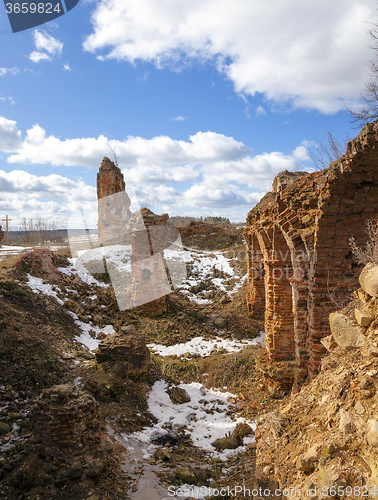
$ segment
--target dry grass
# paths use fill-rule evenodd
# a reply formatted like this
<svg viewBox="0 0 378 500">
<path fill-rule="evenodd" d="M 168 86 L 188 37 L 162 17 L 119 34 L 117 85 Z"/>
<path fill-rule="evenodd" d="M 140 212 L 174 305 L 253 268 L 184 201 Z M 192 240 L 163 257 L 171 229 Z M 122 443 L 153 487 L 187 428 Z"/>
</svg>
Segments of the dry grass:
<svg viewBox="0 0 378 500">
<path fill-rule="evenodd" d="M 365 264 L 371 263 L 378 264 L 378 226 L 377 221 L 371 219 L 367 221 L 366 232 L 367 237 L 365 247 L 364 249 L 357 247 L 354 237 L 350 238 L 349 242 L 352 252 L 356 259 L 359 264 Z"/>
</svg>

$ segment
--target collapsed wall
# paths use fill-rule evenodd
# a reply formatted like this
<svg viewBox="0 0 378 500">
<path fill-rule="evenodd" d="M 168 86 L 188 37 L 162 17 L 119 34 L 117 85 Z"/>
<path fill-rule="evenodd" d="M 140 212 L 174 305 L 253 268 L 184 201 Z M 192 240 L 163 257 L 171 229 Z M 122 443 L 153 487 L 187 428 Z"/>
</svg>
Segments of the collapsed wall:
<svg viewBox="0 0 378 500">
<path fill-rule="evenodd" d="M 272 190 L 249 212 L 244 235 L 248 251 L 248 264 L 249 286 L 247 296 L 248 309 L 253 315 L 265 317 L 266 352 L 260 359 L 260 368 L 266 375 L 277 379 L 283 389 L 289 389 L 293 384 L 297 387 L 307 380 L 311 380 L 317 375 L 325 349 L 320 340 L 330 334 L 328 317 L 331 312 L 339 308 L 343 300 L 351 294 L 357 281 L 360 268 L 351 251 L 349 241 L 352 236 L 358 245 L 364 246 L 366 222 L 378 214 L 378 122 L 368 124 L 354 140 L 349 142 L 346 153 L 324 170 L 312 173 L 300 172 L 283 172 L 274 179 Z"/>
<path fill-rule="evenodd" d="M 131 267 L 131 276 L 124 273 L 117 273 L 108 268 L 114 286 L 116 290 L 118 303 L 124 309 L 132 307 L 138 307 L 140 311 L 159 314 L 165 309 L 165 295 L 171 291 L 164 260 L 164 250 L 167 246 L 169 238 L 175 239 L 174 233 L 179 233 L 167 225 L 169 218 L 168 214 L 157 215 L 145 207 L 133 213 L 130 212 L 131 201 L 125 190 L 125 184 L 122 172 L 109 158 L 104 157 L 97 175 L 98 219 L 98 236 L 100 244 L 108 246 L 116 244 L 123 244 L 127 254 L 127 245 L 131 245 L 130 263 Z M 129 297 L 129 285 L 131 289 L 131 301 Z"/>
</svg>

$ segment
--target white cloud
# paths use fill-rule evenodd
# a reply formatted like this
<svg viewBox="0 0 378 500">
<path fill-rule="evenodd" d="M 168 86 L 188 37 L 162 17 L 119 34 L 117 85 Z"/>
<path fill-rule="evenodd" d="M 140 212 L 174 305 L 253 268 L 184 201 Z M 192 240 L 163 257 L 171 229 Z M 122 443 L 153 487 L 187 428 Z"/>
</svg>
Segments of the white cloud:
<svg viewBox="0 0 378 500">
<path fill-rule="evenodd" d="M 15 75 L 19 72 L 19 69 L 17 67 L 9 68 L 1 67 L 0 70 L 0 77 L 2 77 L 8 74 Z"/>
<path fill-rule="evenodd" d="M 22 145 L 21 133 L 18 129 L 15 121 L 0 117 L 0 150 L 4 152 L 10 152 L 17 151 Z"/>
<path fill-rule="evenodd" d="M 266 116 L 267 114 L 264 108 L 260 105 L 260 107 L 259 105 L 256 111 L 256 117 L 260 116 L 258 115 L 262 115 Z"/>
<path fill-rule="evenodd" d="M 297 146 L 293 151 L 292 153 L 293 157 L 300 161 L 306 161 L 310 159 L 309 151 L 308 149 L 311 145 L 308 141 L 304 140 L 301 145 Z"/>
<path fill-rule="evenodd" d="M 41 217 L 47 221 L 54 219 L 60 224 L 64 226 L 67 219 L 72 212 L 76 211 L 81 207 L 95 214 L 91 221 L 92 227 L 95 227 L 97 210 L 96 189 L 81 180 L 75 181 L 57 174 L 42 176 L 33 175 L 23 170 L 14 170 L 8 173 L 0 169 L 0 190 L 2 194 L 0 207 L 12 211 L 12 224 L 15 229 L 23 217 L 36 219 Z"/>
<path fill-rule="evenodd" d="M 237 92 L 253 95 L 257 92 L 276 102 L 289 102 L 296 107 L 311 107 L 326 113 L 334 113 L 359 98 L 368 74 L 368 62 L 371 57 L 369 50 L 369 39 L 366 33 L 369 21 L 376 18 L 376 0 L 339 0 L 315 2 L 300 0 L 272 0 L 268 3 L 255 0 L 198 0 L 164 3 L 164 8 L 159 0 L 99 0 L 92 14 L 93 33 L 87 37 L 84 43 L 85 50 L 96 53 L 100 59 L 112 58 L 133 63 L 138 60 L 151 61 L 158 67 L 183 66 L 192 59 L 213 62 L 218 70 L 224 74 L 232 81 Z"/>
<path fill-rule="evenodd" d="M 174 121 L 184 121 L 188 118 L 187 117 L 180 115 L 178 116 L 173 118 Z"/>
<path fill-rule="evenodd" d="M 52 56 L 61 55 L 63 48 L 63 43 L 49 34 L 45 31 L 39 31 L 37 28 L 33 33 L 34 43 L 37 50 L 33 51 L 29 56 L 29 58 L 32 62 L 37 63 L 42 60 L 48 61 L 52 61 Z"/>
<path fill-rule="evenodd" d="M 228 207 L 245 206 L 252 207 L 261 197 L 261 193 L 258 194 L 244 191 L 234 186 L 227 186 L 216 188 L 208 184 L 202 184 L 190 187 L 184 194 L 185 205 L 190 206 L 198 207 L 209 210 L 214 208 L 226 210 Z"/>
<path fill-rule="evenodd" d="M 66 71 L 71 71 L 71 68 L 69 64 L 67 63 L 66 62 L 63 66 L 63 70 Z"/>
<path fill-rule="evenodd" d="M 29 58 L 32 62 L 37 63 L 44 60 L 49 61 L 53 60 L 52 59 L 47 53 L 45 53 L 37 51 L 33 51 L 29 56 Z"/>
<path fill-rule="evenodd" d="M 162 176 L 159 165 L 166 167 L 171 166 L 175 167 L 172 171 L 172 178 L 186 176 L 189 171 L 185 164 L 204 164 L 222 160 L 233 160 L 251 153 L 251 149 L 247 146 L 230 137 L 212 132 L 199 132 L 189 137 L 189 141 L 174 140 L 166 136 L 160 136 L 149 139 L 130 136 L 123 141 L 111 140 L 102 135 L 97 138 L 87 138 L 62 140 L 52 136 L 47 137 L 44 129 L 38 125 L 35 125 L 27 131 L 25 140 L 15 153 L 7 159 L 11 163 L 64 165 L 66 166 L 83 165 L 90 168 L 98 168 L 99 159 L 111 153 L 111 148 L 117 151 L 117 155 L 121 164 L 130 167 L 145 167 L 145 173 L 149 168 L 153 176 Z M 135 176 L 141 176 L 136 171 Z M 156 169 L 155 173 L 152 169 Z"/>
<path fill-rule="evenodd" d="M 215 189 L 221 188 L 227 183 L 232 183 L 245 184 L 250 189 L 257 192 L 270 190 L 273 178 L 280 172 L 284 170 L 294 171 L 305 170 L 305 166 L 300 162 L 296 154 L 286 155 L 280 152 L 273 152 L 269 153 L 264 153 L 255 156 L 249 155 L 236 160 L 215 162 L 214 164 L 203 166 L 202 172 L 204 184 Z"/>
<path fill-rule="evenodd" d="M 22 170 L 14 170 L 8 173 L 0 169 L 0 191 L 3 193 L 18 193 L 24 195 L 30 193 L 44 197 L 49 197 L 52 193 L 55 198 L 63 198 L 71 201 L 88 200 L 86 201 L 95 199 L 95 188 L 87 185 L 82 180 L 75 181 L 57 174 L 53 174 L 46 176 L 37 176 Z"/>
<path fill-rule="evenodd" d="M 143 184 L 147 182 L 150 184 L 159 184 L 165 182 L 189 182 L 194 180 L 198 177 L 199 173 L 192 165 L 181 166 L 166 168 L 165 166 L 151 165 L 152 166 L 132 167 L 134 168 L 123 169 L 124 176 L 130 183 Z"/>
<path fill-rule="evenodd" d="M 304 141 L 289 154 L 274 152 L 253 155 L 251 148 L 231 137 L 209 131 L 196 133 L 187 140 L 176 140 L 163 136 L 146 139 L 139 137 L 129 137 L 122 141 L 109 139 L 102 135 L 97 138 L 86 138 L 63 140 L 47 134 L 44 128 L 37 124 L 27 130 L 24 139 L 15 121 L 0 117 L 0 151 L 8 154 L 7 163 L 42 164 L 58 166 L 84 166 L 98 170 L 103 156 L 111 156 L 111 149 L 116 150 L 129 190 L 133 186 L 135 194 L 131 195 L 145 205 L 152 206 L 158 211 L 187 214 L 199 211 L 227 216 L 228 211 L 238 214 L 241 221 L 247 212 L 271 186 L 273 178 L 283 170 L 305 170 L 302 162 L 308 159 L 308 142 Z M 91 224 L 95 224 L 96 200 L 95 188 L 80 181 L 75 181 L 59 175 L 36 176 L 22 170 L 15 170 L 7 174 L 0 171 L 0 191 L 5 202 L 17 208 L 19 212 L 37 214 L 38 210 L 47 214 L 49 210 L 57 212 L 60 217 L 83 206 L 90 206 L 94 214 Z"/>
</svg>

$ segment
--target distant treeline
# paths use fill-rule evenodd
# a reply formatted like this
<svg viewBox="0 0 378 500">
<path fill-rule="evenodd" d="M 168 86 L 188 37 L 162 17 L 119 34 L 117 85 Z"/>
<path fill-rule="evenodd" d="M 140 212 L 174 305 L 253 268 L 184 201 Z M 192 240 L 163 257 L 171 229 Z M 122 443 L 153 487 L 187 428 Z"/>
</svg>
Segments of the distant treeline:
<svg viewBox="0 0 378 500">
<path fill-rule="evenodd" d="M 186 216 L 174 216 L 169 218 L 168 225 L 175 227 L 185 227 L 189 226 L 191 222 L 215 223 L 220 222 L 225 222 L 230 223 L 230 220 L 228 218 L 219 216 L 194 217 Z"/>
</svg>

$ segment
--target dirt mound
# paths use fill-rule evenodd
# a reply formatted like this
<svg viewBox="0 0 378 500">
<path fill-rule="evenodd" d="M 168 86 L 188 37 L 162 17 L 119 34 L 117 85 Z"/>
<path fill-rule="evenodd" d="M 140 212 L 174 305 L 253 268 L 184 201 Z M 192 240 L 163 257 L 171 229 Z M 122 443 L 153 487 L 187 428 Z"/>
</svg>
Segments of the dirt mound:
<svg viewBox="0 0 378 500">
<path fill-rule="evenodd" d="M 35 249 L 21 256 L 15 263 L 15 267 L 18 272 L 22 274 L 29 273 L 35 276 L 44 278 L 54 282 L 59 281 L 62 277 L 62 273 L 56 268 L 66 264 L 65 259 L 47 249 Z"/>
<path fill-rule="evenodd" d="M 225 223 L 217 223 L 213 224 L 197 222 L 192 222 L 189 226 L 181 228 L 177 228 L 180 233 L 182 241 L 184 246 L 210 250 L 223 249 L 231 246 L 244 244 L 242 228 L 238 229 L 233 225 Z"/>
</svg>

